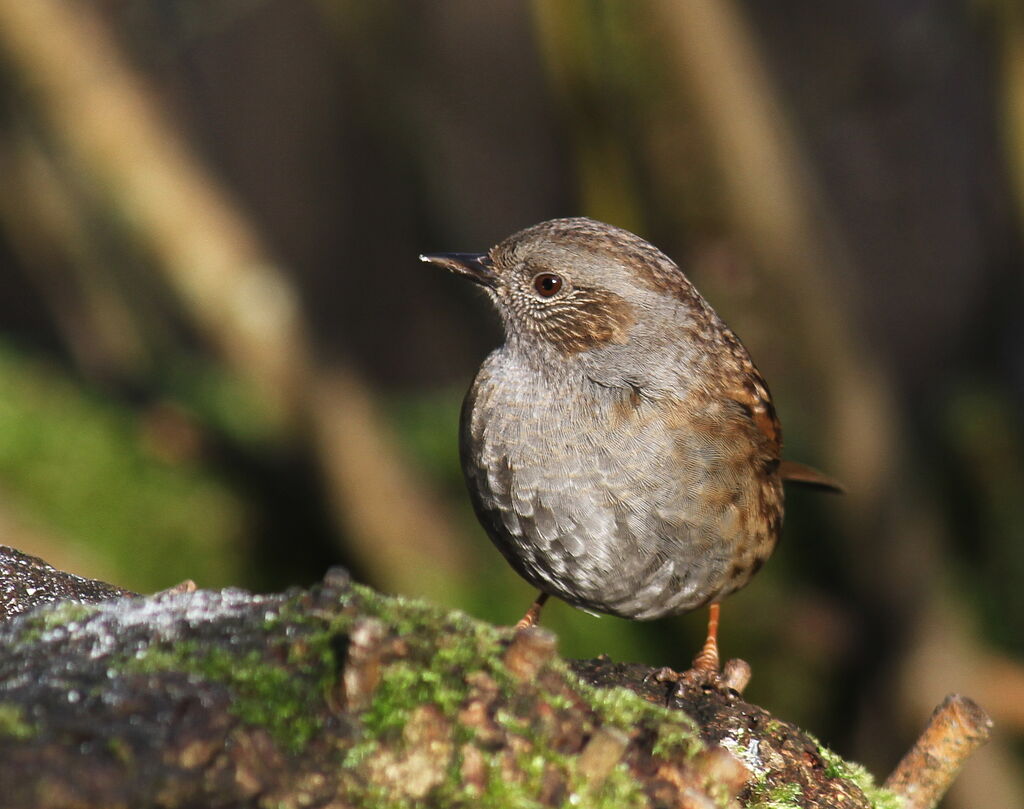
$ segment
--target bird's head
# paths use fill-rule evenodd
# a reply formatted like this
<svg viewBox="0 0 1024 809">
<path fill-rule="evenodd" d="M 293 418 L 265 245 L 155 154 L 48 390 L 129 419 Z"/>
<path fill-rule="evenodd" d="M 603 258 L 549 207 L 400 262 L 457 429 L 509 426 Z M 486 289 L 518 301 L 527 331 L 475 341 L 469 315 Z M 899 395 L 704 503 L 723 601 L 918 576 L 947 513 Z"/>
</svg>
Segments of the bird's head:
<svg viewBox="0 0 1024 809">
<path fill-rule="evenodd" d="M 657 248 L 626 230 L 583 217 L 550 220 L 515 233 L 485 253 L 449 253 L 421 255 L 421 260 L 442 266 L 484 287 L 502 318 L 508 344 L 513 350 L 532 352 L 544 363 L 574 362 L 588 365 L 646 363 L 648 355 L 670 345 L 677 346 L 689 330 L 705 331 L 711 312 L 679 268 Z"/>
</svg>

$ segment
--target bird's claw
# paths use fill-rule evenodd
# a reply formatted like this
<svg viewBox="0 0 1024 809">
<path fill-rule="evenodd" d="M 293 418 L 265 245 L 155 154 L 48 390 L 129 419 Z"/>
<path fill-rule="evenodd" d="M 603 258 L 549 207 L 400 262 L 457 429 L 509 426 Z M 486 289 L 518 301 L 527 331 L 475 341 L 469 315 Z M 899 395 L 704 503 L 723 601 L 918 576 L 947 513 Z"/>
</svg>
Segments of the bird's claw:
<svg viewBox="0 0 1024 809">
<path fill-rule="evenodd" d="M 742 694 L 751 679 L 751 667 L 746 661 L 739 659 L 729 659 L 721 669 L 717 666 L 700 665 L 702 659 L 698 657 L 693 667 L 686 671 L 676 675 L 676 681 L 678 685 L 677 693 L 690 689 L 725 690 Z"/>
<path fill-rule="evenodd" d="M 643 678 L 643 683 L 646 684 L 653 682 L 658 684 L 671 683 L 678 683 L 682 675 L 670 667 L 665 666 L 658 669 L 649 671 Z"/>
</svg>

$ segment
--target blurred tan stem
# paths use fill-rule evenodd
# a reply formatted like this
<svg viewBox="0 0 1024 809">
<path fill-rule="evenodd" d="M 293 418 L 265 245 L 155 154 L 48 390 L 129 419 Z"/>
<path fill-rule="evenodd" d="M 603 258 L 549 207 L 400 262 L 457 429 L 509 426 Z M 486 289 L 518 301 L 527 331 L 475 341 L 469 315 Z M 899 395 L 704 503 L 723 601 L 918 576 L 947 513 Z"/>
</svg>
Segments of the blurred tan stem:
<svg viewBox="0 0 1024 809">
<path fill-rule="evenodd" d="M 1024 231 L 1024 11 L 1015 2 L 993 3 L 993 9 L 998 19 L 994 30 L 999 33 L 1000 45 L 1004 133 L 1008 161 L 1017 198 L 1017 207 L 1022 229 Z"/>
<path fill-rule="evenodd" d="M 315 437 L 341 523 L 350 531 L 354 554 L 381 588 L 441 597 L 461 575 L 451 521 L 401 458 L 392 436 L 376 415 L 369 392 L 353 370 L 340 365 L 334 379 L 316 373 L 295 290 L 284 271 L 226 193 L 213 181 L 140 77 L 128 67 L 93 4 L 58 0 L 0 0 L 0 53 L 34 111 L 74 172 L 99 190 L 118 224 L 156 261 L 197 326 L 220 351 L 235 372 L 252 381 L 278 417 L 284 435 L 302 435 L 306 428 Z"/>
<path fill-rule="evenodd" d="M 592 4 L 571 0 L 556 2 L 534 1 L 531 8 L 539 43 L 553 92 L 557 95 L 572 141 L 571 155 L 579 188 L 581 210 L 590 216 L 633 230 L 641 230 L 639 192 L 631 168 L 631 153 L 635 144 L 625 142 L 605 118 L 609 115 L 605 106 L 592 104 L 593 98 L 615 93 L 619 88 L 609 87 L 602 67 L 608 58 L 606 50 L 612 43 L 615 33 L 623 30 L 621 23 L 630 23 L 630 11 L 627 5 L 609 4 L 596 13 Z"/>
<path fill-rule="evenodd" d="M 139 371 L 144 362 L 144 341 L 139 328 L 139 313 L 114 292 L 104 258 L 90 237 L 87 220 L 53 162 L 33 137 L 16 125 L 12 125 L 9 140 L 0 145 L 0 174 L 4 179 L 5 192 L 0 197 L 0 220 L 5 224 L 8 238 L 31 271 L 28 275 L 79 366 L 101 378 L 110 376 L 127 377 Z"/>
<path fill-rule="evenodd" d="M 358 545 L 360 559 L 386 586 L 399 593 L 428 595 L 445 602 L 446 596 L 469 587 L 467 570 L 451 527 L 451 519 L 434 499 L 427 497 L 422 485 L 399 454 L 368 390 L 350 369 L 336 367 L 323 372 L 312 390 L 311 408 L 318 446 L 324 449 L 322 460 L 335 491 L 335 504 Z"/>
</svg>

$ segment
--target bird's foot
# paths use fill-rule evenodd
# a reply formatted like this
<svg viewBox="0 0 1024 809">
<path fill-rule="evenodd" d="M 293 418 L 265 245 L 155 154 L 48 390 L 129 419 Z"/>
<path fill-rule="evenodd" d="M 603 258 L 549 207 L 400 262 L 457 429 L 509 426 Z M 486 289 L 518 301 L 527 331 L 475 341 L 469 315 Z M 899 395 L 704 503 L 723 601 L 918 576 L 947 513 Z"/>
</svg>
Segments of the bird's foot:
<svg viewBox="0 0 1024 809">
<path fill-rule="evenodd" d="M 679 689 L 694 688 L 726 690 L 742 694 L 751 679 L 751 667 L 746 661 L 739 659 L 729 659 L 721 669 L 717 666 L 700 665 L 701 659 L 699 655 L 692 668 L 678 675 Z"/>
<path fill-rule="evenodd" d="M 751 667 L 746 661 L 739 659 L 729 659 L 721 669 L 706 665 L 700 666 L 696 664 L 688 670 L 681 672 L 665 667 L 652 671 L 644 677 L 644 682 L 668 683 L 676 685 L 675 693 L 693 689 L 726 690 L 742 694 L 751 679 Z"/>
<path fill-rule="evenodd" d="M 751 678 L 751 668 L 745 661 L 733 659 L 726 662 L 724 669 L 720 668 L 720 658 L 717 641 L 718 628 L 720 615 L 720 604 L 714 603 L 709 606 L 708 629 L 706 640 L 702 649 L 695 658 L 691 668 L 678 676 L 679 688 L 699 688 L 726 689 L 741 694 Z"/>
</svg>

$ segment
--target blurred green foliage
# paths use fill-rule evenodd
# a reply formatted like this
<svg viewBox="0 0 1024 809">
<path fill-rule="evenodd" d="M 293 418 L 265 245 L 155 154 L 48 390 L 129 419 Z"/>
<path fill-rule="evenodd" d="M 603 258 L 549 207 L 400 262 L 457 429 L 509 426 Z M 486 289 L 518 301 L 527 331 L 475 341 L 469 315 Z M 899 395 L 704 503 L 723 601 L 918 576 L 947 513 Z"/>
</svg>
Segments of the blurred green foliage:
<svg viewBox="0 0 1024 809">
<path fill-rule="evenodd" d="M 120 585 L 142 591 L 156 590 L 190 577 L 212 588 L 237 582 L 240 558 L 244 552 L 244 507 L 223 479 L 197 459 L 167 461 L 146 445 L 139 414 L 113 398 L 73 381 L 54 364 L 0 344 L 0 483 L 3 499 L 20 519 L 31 519 L 43 534 L 57 534 L 101 557 Z"/>
</svg>

